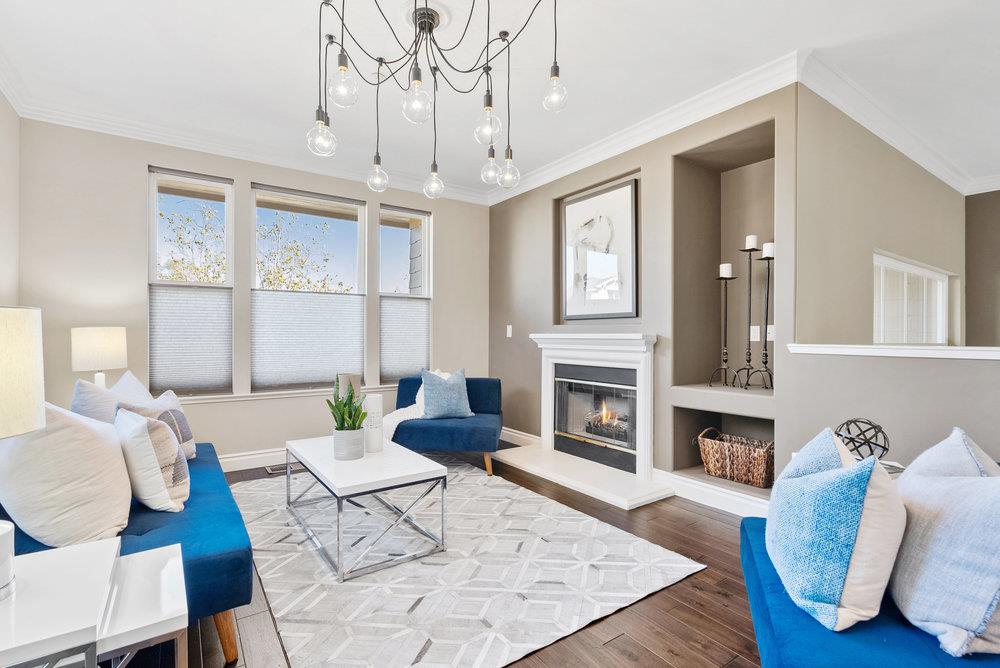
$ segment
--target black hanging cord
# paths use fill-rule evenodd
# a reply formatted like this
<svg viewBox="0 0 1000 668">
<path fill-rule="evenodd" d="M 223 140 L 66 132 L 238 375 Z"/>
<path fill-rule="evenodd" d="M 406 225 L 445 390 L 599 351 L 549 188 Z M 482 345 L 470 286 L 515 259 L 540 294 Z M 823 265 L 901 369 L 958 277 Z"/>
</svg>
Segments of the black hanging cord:
<svg viewBox="0 0 1000 668">
<path fill-rule="evenodd" d="M 343 48 L 344 40 L 344 36 L 346 17 L 346 0 L 342 0 L 340 16 L 341 22 L 341 31 L 340 40 L 341 48 Z"/>
<path fill-rule="evenodd" d="M 376 144 L 375 155 L 377 159 L 380 154 L 379 150 L 380 142 L 380 115 L 379 111 L 380 107 L 380 91 L 381 85 L 380 83 L 376 85 L 375 105 L 376 107 Z M 383 59 L 380 58 L 376 78 L 381 80 L 381 72 L 383 64 Z"/>
<path fill-rule="evenodd" d="M 319 8 L 318 29 L 318 47 L 317 51 L 318 79 L 318 108 L 322 109 L 324 105 L 324 92 L 323 69 L 324 50 L 323 45 L 323 35 L 322 26 L 323 8 L 326 3 L 322 1 Z"/>
<path fill-rule="evenodd" d="M 558 32 L 557 9 L 557 0 L 553 0 L 553 28 L 554 32 L 553 49 L 553 63 L 557 63 Z"/>
<path fill-rule="evenodd" d="M 443 51 L 451 51 L 458 47 L 464 40 L 471 23 L 475 8 L 476 0 L 473 0 L 470 9 L 467 21 L 461 35 L 453 46 L 449 47 L 437 47 Z M 487 28 L 487 35 L 489 35 L 489 28 Z"/>
<path fill-rule="evenodd" d="M 512 121 L 511 116 L 511 105 L 510 88 L 511 72 L 510 49 L 508 44 L 507 50 L 507 80 L 506 93 L 507 115 L 507 138 L 508 142 L 507 146 L 508 152 L 511 148 L 511 140 L 510 138 Z"/>
<path fill-rule="evenodd" d="M 328 39 L 323 52 L 323 72 L 321 76 L 321 85 L 326 79 L 328 75 L 329 58 L 328 55 L 330 46 L 334 43 L 332 40 Z M 328 112 L 328 101 L 325 95 L 323 97 L 324 102 L 323 106 L 324 112 Z"/>
<path fill-rule="evenodd" d="M 432 163 L 436 166 L 437 162 L 436 158 L 437 140 L 437 125 L 436 121 L 437 103 L 437 90 L 438 92 L 437 75 L 438 71 L 437 68 L 432 66 L 431 70 L 433 82 L 433 106 L 432 110 L 433 126 L 433 156 Z"/>
</svg>

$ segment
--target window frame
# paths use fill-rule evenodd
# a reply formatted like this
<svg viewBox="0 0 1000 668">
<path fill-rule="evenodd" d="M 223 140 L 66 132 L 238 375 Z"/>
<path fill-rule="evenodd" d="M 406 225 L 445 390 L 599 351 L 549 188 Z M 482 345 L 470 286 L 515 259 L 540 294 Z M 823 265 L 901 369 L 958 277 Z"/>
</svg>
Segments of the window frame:
<svg viewBox="0 0 1000 668">
<path fill-rule="evenodd" d="M 945 346 L 949 345 L 950 320 L 949 285 L 952 274 L 941 269 L 882 251 L 876 250 L 873 254 L 873 285 L 876 278 L 880 278 L 881 294 L 873 294 L 873 345 L 912 345 Z M 926 319 L 927 289 L 931 281 L 936 286 L 937 294 L 936 311 L 936 333 L 934 342 L 921 341 L 917 342 L 907 342 L 908 327 L 907 323 L 909 302 L 907 293 L 908 285 L 907 277 L 911 275 L 925 279 L 925 308 L 924 327 L 926 331 Z M 885 318 L 884 303 L 885 269 L 903 274 L 903 287 L 902 302 L 903 306 L 902 327 L 903 341 L 890 343 L 885 342 Z M 876 337 L 875 325 L 878 321 L 883 324 Z M 882 308 L 881 320 L 878 317 L 878 310 Z"/>
<path fill-rule="evenodd" d="M 379 242 L 377 250 L 377 262 L 379 282 L 378 291 L 378 297 L 404 297 L 414 299 L 433 300 L 433 274 L 431 270 L 432 260 L 432 220 L 433 216 L 430 212 L 380 203 L 378 220 L 379 232 Z M 417 295 L 406 293 L 382 292 L 381 279 L 382 258 L 381 249 L 382 210 L 392 211 L 416 217 L 422 218 L 423 264 L 422 270 L 424 275 L 424 294 Z"/>
<path fill-rule="evenodd" d="M 233 180 L 224 178 L 166 169 L 151 167 L 149 169 L 148 273 L 148 285 L 192 286 L 228 288 L 234 289 L 235 257 L 235 197 Z M 156 273 L 158 257 L 158 187 L 161 179 L 180 182 L 198 186 L 221 187 L 224 192 L 226 251 L 226 281 L 220 283 L 166 280 L 158 278 Z"/>
<path fill-rule="evenodd" d="M 367 296 L 367 203 L 361 200 L 337 196 L 251 182 L 250 186 L 252 247 L 250 260 L 253 268 L 250 291 L 259 290 L 282 292 L 311 292 L 305 291 L 280 290 L 257 287 L 257 257 L 258 245 L 257 222 L 257 196 L 260 192 L 307 200 L 312 199 L 317 201 L 334 202 L 354 206 L 357 210 L 357 226 L 356 269 L 358 288 L 354 293 L 330 293 L 322 292 L 317 294 L 355 294 L 363 297 Z"/>
</svg>

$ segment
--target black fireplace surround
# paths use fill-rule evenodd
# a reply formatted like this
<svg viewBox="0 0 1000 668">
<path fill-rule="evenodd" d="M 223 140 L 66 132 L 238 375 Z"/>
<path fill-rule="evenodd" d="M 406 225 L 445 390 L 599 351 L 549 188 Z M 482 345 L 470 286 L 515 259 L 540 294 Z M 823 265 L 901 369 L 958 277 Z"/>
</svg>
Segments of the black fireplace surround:
<svg viewBox="0 0 1000 668">
<path fill-rule="evenodd" d="M 635 369 L 567 364 L 555 364 L 554 414 L 555 416 L 553 443 L 556 450 L 634 474 L 636 467 L 636 403 L 637 393 Z"/>
</svg>

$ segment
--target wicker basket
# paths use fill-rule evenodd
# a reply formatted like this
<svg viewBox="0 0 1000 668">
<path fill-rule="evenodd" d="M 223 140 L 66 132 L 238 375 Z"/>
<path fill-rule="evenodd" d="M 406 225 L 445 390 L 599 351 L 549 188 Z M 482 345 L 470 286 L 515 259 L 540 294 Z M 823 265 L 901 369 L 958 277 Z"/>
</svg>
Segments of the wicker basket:
<svg viewBox="0 0 1000 668">
<path fill-rule="evenodd" d="M 770 488 L 773 483 L 774 455 L 774 441 L 767 441 L 724 434 L 714 427 L 710 427 L 701 432 L 697 438 L 701 456 L 707 474 L 717 477 L 762 488 Z"/>
</svg>

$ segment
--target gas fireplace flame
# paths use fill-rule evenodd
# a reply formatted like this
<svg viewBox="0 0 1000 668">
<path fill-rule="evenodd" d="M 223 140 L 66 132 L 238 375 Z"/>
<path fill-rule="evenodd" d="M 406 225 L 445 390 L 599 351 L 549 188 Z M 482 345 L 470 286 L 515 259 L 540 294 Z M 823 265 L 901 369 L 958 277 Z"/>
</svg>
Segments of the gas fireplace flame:
<svg viewBox="0 0 1000 668">
<path fill-rule="evenodd" d="M 608 409 L 606 402 L 602 402 L 601 410 L 596 417 L 595 422 L 602 425 L 613 424 L 617 424 L 619 420 L 618 412 Z"/>
</svg>

